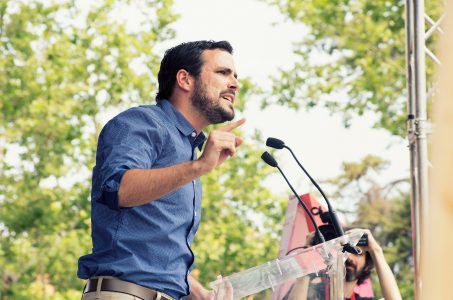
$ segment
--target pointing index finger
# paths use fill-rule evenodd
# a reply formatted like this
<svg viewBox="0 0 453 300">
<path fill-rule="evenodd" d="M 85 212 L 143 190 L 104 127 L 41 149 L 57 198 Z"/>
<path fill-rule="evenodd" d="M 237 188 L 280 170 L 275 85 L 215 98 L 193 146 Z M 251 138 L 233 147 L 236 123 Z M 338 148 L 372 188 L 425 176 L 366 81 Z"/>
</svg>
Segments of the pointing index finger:
<svg viewBox="0 0 453 300">
<path fill-rule="evenodd" d="M 243 118 L 239 120 L 234 122 L 229 123 L 222 127 L 218 128 L 218 130 L 223 131 L 231 132 L 231 131 L 245 123 L 246 119 Z"/>
</svg>

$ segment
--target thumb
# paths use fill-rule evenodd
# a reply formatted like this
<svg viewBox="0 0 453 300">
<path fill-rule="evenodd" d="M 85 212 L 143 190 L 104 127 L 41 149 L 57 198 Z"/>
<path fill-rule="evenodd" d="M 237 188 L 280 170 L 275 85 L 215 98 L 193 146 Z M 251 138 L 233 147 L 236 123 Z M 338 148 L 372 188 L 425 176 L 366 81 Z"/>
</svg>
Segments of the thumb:
<svg viewBox="0 0 453 300">
<path fill-rule="evenodd" d="M 239 136 L 235 137 L 235 146 L 237 147 L 241 145 L 243 143 L 244 139 L 241 137 L 237 137 Z"/>
</svg>

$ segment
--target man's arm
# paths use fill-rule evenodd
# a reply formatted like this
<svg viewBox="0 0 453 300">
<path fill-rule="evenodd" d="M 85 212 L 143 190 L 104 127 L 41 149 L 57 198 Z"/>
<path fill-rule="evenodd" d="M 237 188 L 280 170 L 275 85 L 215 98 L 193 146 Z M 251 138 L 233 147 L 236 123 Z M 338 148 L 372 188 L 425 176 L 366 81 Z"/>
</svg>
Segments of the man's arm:
<svg viewBox="0 0 453 300">
<path fill-rule="evenodd" d="M 204 174 L 206 174 L 219 165 L 226 159 L 236 153 L 236 148 L 242 144 L 242 138 L 235 136 L 231 131 L 244 123 L 245 119 L 230 123 L 216 130 L 213 130 L 207 139 L 205 148 L 200 158 L 194 161 L 190 161 L 159 169 L 134 169 L 126 171 L 123 175 L 118 192 L 119 207 L 130 207 L 142 205 L 157 199 L 181 187 Z"/>
<path fill-rule="evenodd" d="M 125 172 L 121 181 L 118 193 L 119 207 L 131 207 L 145 204 L 177 189 L 202 175 L 206 172 L 203 168 L 199 161 L 190 161 L 168 167 L 157 169 L 133 169 Z"/>
<path fill-rule="evenodd" d="M 393 273 L 386 261 L 383 251 L 372 235 L 370 231 L 365 229 L 365 231 L 368 235 L 368 246 L 362 248 L 370 253 L 374 263 L 376 271 L 378 276 L 381 289 L 383 296 L 386 300 L 401 300 L 402 298 L 397 284 Z"/>
</svg>

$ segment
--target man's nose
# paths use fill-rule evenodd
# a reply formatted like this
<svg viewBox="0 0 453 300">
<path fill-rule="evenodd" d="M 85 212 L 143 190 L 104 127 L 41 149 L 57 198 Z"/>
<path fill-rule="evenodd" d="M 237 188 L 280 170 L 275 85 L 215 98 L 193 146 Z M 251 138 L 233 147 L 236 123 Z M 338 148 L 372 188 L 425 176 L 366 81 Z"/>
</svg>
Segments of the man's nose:
<svg viewBox="0 0 453 300">
<path fill-rule="evenodd" d="M 240 84 L 237 78 L 233 77 L 232 78 L 228 84 L 228 88 L 233 90 L 236 91 L 239 89 L 240 85 Z"/>
</svg>

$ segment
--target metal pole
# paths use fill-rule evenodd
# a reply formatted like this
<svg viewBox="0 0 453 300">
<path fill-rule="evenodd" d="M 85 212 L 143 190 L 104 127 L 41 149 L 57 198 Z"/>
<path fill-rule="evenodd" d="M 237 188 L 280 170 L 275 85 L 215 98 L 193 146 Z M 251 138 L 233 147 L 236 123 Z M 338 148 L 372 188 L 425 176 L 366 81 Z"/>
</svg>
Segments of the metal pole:
<svg viewBox="0 0 453 300">
<path fill-rule="evenodd" d="M 406 49 L 406 78 L 407 100 L 408 117 L 407 121 L 410 162 L 411 197 L 411 213 L 412 235 L 412 246 L 414 266 L 414 289 L 415 299 L 419 299 L 420 292 L 419 289 L 418 278 L 420 278 L 419 267 L 420 258 L 419 255 L 420 251 L 419 228 L 418 200 L 417 183 L 417 151 L 415 142 L 416 136 L 416 131 L 415 120 L 416 116 L 415 103 L 415 95 L 414 68 L 415 70 L 413 51 L 414 53 L 414 13 L 412 0 L 406 0 L 405 13 Z"/>
<path fill-rule="evenodd" d="M 411 168 L 411 190 L 413 246 L 414 269 L 415 299 L 420 299 L 421 291 L 421 272 L 420 268 L 421 246 L 421 241 L 423 237 L 423 229 L 428 219 L 428 158 L 427 135 L 427 107 L 426 84 L 425 53 L 424 4 L 424 0 L 406 0 L 406 33 L 407 77 L 408 107 L 408 132 Z"/>
<path fill-rule="evenodd" d="M 427 110 L 425 48 L 425 38 L 424 19 L 425 17 L 423 0 L 406 0 L 406 48 L 407 70 L 408 115 L 408 133 L 410 157 L 411 176 L 411 203 L 413 251 L 414 267 L 414 289 L 415 299 L 420 299 L 421 291 L 421 272 L 420 268 L 421 246 L 421 241 L 423 237 L 423 229 L 428 219 L 428 158 L 427 135 Z"/>
<path fill-rule="evenodd" d="M 416 0 L 416 5 L 414 6 L 415 34 L 415 42 L 416 46 L 414 50 L 414 58 L 417 65 L 415 69 L 415 77 L 416 85 L 415 89 L 416 99 L 416 124 L 417 133 L 416 137 L 417 147 L 418 173 L 417 171 L 420 199 L 420 220 L 421 236 L 422 238 L 425 225 L 428 220 L 429 202 L 428 165 L 428 148 L 427 133 L 428 129 L 427 110 L 426 67 L 425 57 L 426 59 L 425 43 L 424 0 Z"/>
</svg>

